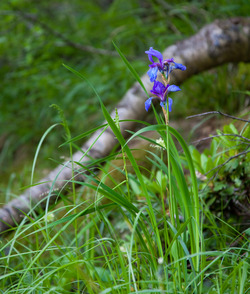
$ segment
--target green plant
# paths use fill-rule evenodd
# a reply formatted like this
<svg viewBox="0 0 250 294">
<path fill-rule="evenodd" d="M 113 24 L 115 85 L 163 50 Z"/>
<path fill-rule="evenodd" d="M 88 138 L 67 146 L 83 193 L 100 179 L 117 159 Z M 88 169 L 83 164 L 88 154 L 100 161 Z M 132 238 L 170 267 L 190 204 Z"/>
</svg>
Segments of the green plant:
<svg viewBox="0 0 250 294">
<path fill-rule="evenodd" d="M 85 17 L 81 16 L 82 2 L 75 1 L 72 5 L 64 1 L 55 4 L 52 0 L 47 10 L 47 4 L 29 1 L 9 1 L 14 5 L 12 12 L 5 13 L 3 29 L 9 30 L 21 9 L 31 13 L 50 11 L 54 15 L 51 19 L 44 14 L 41 22 L 32 23 L 31 38 L 23 38 L 28 32 L 26 22 L 14 22 L 15 34 L 9 34 L 0 40 L 9 54 L 2 54 L 7 61 L 9 74 L 4 75 L 0 118 L 3 122 L 17 118 L 18 129 L 11 123 L 6 130 L 7 134 L 13 131 L 13 138 L 9 138 L 3 150 L 8 150 L 8 143 L 18 139 L 13 151 L 35 134 L 35 143 L 47 127 L 41 142 L 50 130 L 51 136 L 42 150 L 52 150 L 61 137 L 48 126 L 54 121 L 63 120 L 60 135 L 66 134 L 64 147 L 70 146 L 68 153 L 72 158 L 72 150 L 76 144 L 98 129 L 111 127 L 122 151 L 114 151 L 110 156 L 79 167 L 90 173 L 85 175 L 85 182 L 77 182 L 72 178 L 71 185 L 78 184 L 80 189 L 71 189 L 67 197 L 58 192 L 62 202 L 43 211 L 30 213 L 8 239 L 1 239 L 0 271 L 0 290 L 4 293 L 189 293 L 247 293 L 249 270 L 249 230 L 235 227 L 222 209 L 233 199 L 232 194 L 226 195 L 222 185 L 229 184 L 229 193 L 233 188 L 240 203 L 247 188 L 249 169 L 249 152 L 245 149 L 249 143 L 249 126 L 237 133 L 232 124 L 223 130 L 227 135 L 214 138 L 210 149 L 201 154 L 196 151 L 191 152 L 180 134 L 164 122 L 154 108 L 157 124 L 152 126 L 145 122 L 145 127 L 132 135 L 131 140 L 138 136 L 161 148 L 160 150 L 146 150 L 147 158 L 154 167 L 145 175 L 121 133 L 118 116 L 113 120 L 104 104 L 111 104 L 122 95 L 134 80 L 127 74 L 129 69 L 138 81 L 138 76 L 134 67 L 141 73 L 145 71 L 145 63 L 137 53 L 143 51 L 146 44 L 151 44 L 157 38 L 157 46 L 161 48 L 196 31 L 205 22 L 221 15 L 247 14 L 246 1 L 223 6 L 224 1 L 213 3 L 209 1 L 187 3 L 156 1 L 114 1 L 109 5 L 95 1 L 85 2 Z M 214 73 L 207 73 L 193 79 L 181 98 L 180 115 L 190 99 L 193 105 L 193 93 L 198 90 L 199 106 L 203 103 L 206 109 L 209 98 L 210 108 L 219 105 L 216 100 L 227 99 L 230 85 L 225 92 L 226 77 L 230 71 L 236 89 L 246 75 L 248 65 L 240 65 L 238 70 L 223 67 L 217 70 L 218 82 L 214 88 Z M 75 41 L 83 38 L 87 45 L 93 45 L 90 51 L 79 54 L 58 35 L 47 35 L 45 24 L 58 28 Z M 116 48 L 122 59 L 90 53 L 97 47 L 104 47 L 112 51 L 111 40 L 114 36 L 127 55 L 138 56 L 129 63 L 117 47 Z M 102 113 L 107 121 L 106 125 L 85 129 L 78 122 L 84 110 L 90 121 L 98 124 Z M 67 110 L 68 123 L 62 115 L 63 111 L 58 106 L 59 116 L 47 110 L 52 101 Z M 151 129 L 159 133 L 161 141 L 144 138 L 143 133 Z M 77 76 L 61 70 L 61 58 L 79 71 L 66 67 Z M 194 167 L 211 181 L 207 183 L 198 175 L 198 191 Z M 212 211 L 217 195 L 224 199 L 216 211 Z M 25 39 L 25 49 L 16 57 L 14 48 L 19 47 Z M 32 170 L 32 183 L 38 153 L 42 144 L 38 144 Z M 185 156 L 177 151 L 173 138 L 179 141 Z M 123 180 L 116 180 L 111 172 L 124 174 Z M 91 84 L 78 72 L 83 69 L 90 78 Z M 101 107 L 92 99 L 93 89 L 99 99 Z M 13 188 L 14 176 L 10 179 L 6 194 Z M 113 163 L 119 158 L 125 163 L 119 168 Z M 184 162 L 191 176 L 190 182 L 182 163 Z M 72 138 L 69 129 L 81 134 Z M 39 102 L 39 117 L 36 105 L 34 101 Z M 19 104 L 15 103 L 18 96 L 22 97 Z M 112 187 L 107 184 L 106 179 L 111 179 Z M 19 182 L 19 187 L 24 185 L 25 179 Z M 42 163 L 46 156 L 39 155 Z M 30 182 L 30 171 L 25 171 L 28 176 Z M 3 151 L 1 161 L 6 157 Z M 5 10 L 7 4 L 1 2 Z M 238 71 L 242 73 L 235 79 Z M 244 84 L 249 85 L 245 77 Z M 70 6 L 72 13 L 67 13 Z M 0 69 L 5 73 L 6 67 Z M 40 165 L 38 172 L 44 167 Z"/>
<path fill-rule="evenodd" d="M 246 214 L 248 210 L 248 199 L 250 182 L 249 177 L 249 171 L 250 153 L 249 149 L 250 143 L 250 130 L 249 123 L 246 122 L 240 131 L 238 131 L 234 124 L 225 125 L 222 131 L 218 130 L 216 135 L 211 137 L 212 142 L 209 149 L 205 149 L 201 154 L 193 147 L 192 154 L 199 177 L 200 189 L 203 190 L 204 199 L 207 203 L 207 206 L 215 212 L 227 211 L 226 217 L 229 218 L 233 209 L 238 207 L 239 213 L 241 212 Z"/>
</svg>

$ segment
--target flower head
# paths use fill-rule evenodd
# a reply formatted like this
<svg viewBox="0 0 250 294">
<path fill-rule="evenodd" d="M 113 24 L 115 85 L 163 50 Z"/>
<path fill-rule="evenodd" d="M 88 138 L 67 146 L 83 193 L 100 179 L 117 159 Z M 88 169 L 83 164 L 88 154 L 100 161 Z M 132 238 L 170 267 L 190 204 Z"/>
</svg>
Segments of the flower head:
<svg viewBox="0 0 250 294">
<path fill-rule="evenodd" d="M 165 86 L 161 82 L 157 81 L 154 81 L 154 84 L 152 90 L 149 91 L 153 94 L 154 94 L 154 96 L 147 99 L 145 103 L 145 107 L 146 111 L 148 111 L 151 105 L 152 99 L 156 99 L 155 98 L 160 100 L 160 105 L 165 108 L 166 108 L 166 106 L 167 96 L 169 92 L 174 92 L 182 90 L 177 86 L 175 85 L 169 85 L 169 84 Z M 170 98 L 168 98 L 168 105 L 170 113 L 172 109 L 172 107 L 171 109 L 172 103 L 172 99 Z"/>
<path fill-rule="evenodd" d="M 153 63 L 149 65 L 150 69 L 149 68 L 148 74 L 150 78 L 150 81 L 153 82 L 156 80 L 158 71 L 163 72 L 164 70 L 164 63 L 162 54 L 158 51 L 153 49 L 153 47 L 150 47 L 150 49 L 144 53 L 148 54 L 149 61 L 150 61 Z M 153 60 L 153 56 L 157 58 L 158 60 L 158 62 L 156 62 Z"/>
<path fill-rule="evenodd" d="M 161 258 L 158 258 L 158 264 L 160 265 L 164 263 L 164 261 L 163 257 L 159 257 Z"/>
<path fill-rule="evenodd" d="M 159 139 L 156 139 L 156 144 L 150 144 L 150 146 L 158 149 L 165 149 L 166 147 L 164 140 L 160 137 Z"/>
<path fill-rule="evenodd" d="M 165 66 L 166 70 L 165 69 L 166 74 L 165 75 L 168 80 L 168 78 L 170 73 L 175 69 L 179 69 L 183 71 L 186 70 L 186 67 L 183 65 L 179 63 L 174 62 L 174 60 L 172 57 L 172 61 L 167 63 Z"/>
<path fill-rule="evenodd" d="M 169 84 L 166 86 L 160 82 L 158 81 L 154 81 L 154 84 L 152 90 L 149 91 L 160 99 L 163 103 L 164 102 L 167 90 L 168 89 L 170 85 Z"/>
<path fill-rule="evenodd" d="M 153 82 L 157 79 L 157 74 L 159 70 L 161 74 L 165 74 L 167 79 L 173 69 L 177 69 L 184 70 L 187 68 L 183 65 L 175 62 L 173 58 L 163 60 L 163 57 L 161 53 L 153 48 L 154 47 L 149 47 L 151 48 L 147 51 L 144 52 L 147 54 L 148 54 L 149 61 L 153 63 L 149 65 L 150 68 L 148 72 L 147 72 L 150 78 L 150 81 Z M 155 62 L 153 58 L 154 57 L 158 58 L 158 62 Z"/>
</svg>

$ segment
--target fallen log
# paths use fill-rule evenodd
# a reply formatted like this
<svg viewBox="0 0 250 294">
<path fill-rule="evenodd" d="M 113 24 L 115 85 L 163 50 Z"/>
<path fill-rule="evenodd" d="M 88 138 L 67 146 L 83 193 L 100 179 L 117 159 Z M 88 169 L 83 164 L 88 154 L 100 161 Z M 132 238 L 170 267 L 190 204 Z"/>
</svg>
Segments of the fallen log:
<svg viewBox="0 0 250 294">
<path fill-rule="evenodd" d="M 175 61 L 183 64 L 187 67 L 186 71 L 174 71 L 172 81 L 176 84 L 180 84 L 190 77 L 194 75 L 226 63 L 233 62 L 250 62 L 250 18 L 235 18 L 225 20 L 217 20 L 201 29 L 198 33 L 193 36 L 167 48 L 163 53 L 164 58 L 169 58 L 174 57 Z M 54 203 L 55 199 L 60 196 L 56 191 L 62 193 L 69 184 L 72 179 L 72 163 L 66 162 L 49 173 L 45 178 L 41 179 L 41 184 L 36 185 L 28 189 L 21 195 L 3 206 L 0 210 L 0 234 L 4 232 L 8 233 L 10 228 L 17 226 L 24 219 L 25 214 L 29 214 L 34 207 L 45 209 L 46 205 Z M 82 147 L 82 151 L 76 152 L 73 156 L 73 162 L 80 162 L 83 166 L 89 159 L 89 157 L 96 159 L 105 157 L 109 154 L 117 143 L 111 130 L 107 129 L 103 132 L 99 129 Z M 147 113 L 144 108 L 145 94 L 137 82 L 126 93 L 117 107 L 120 120 L 143 120 Z M 135 122 L 127 121 L 121 123 L 121 131 L 125 138 L 129 135 L 125 130 L 134 130 L 136 126 Z M 82 172 L 78 172 L 79 166 L 74 163 L 74 175 L 77 180 L 84 180 Z M 146 73 L 141 79 L 148 92 L 152 86 Z M 83 155 L 93 143 L 93 145 L 87 153 L 88 157 Z M 115 116 L 115 111 L 110 115 Z"/>
</svg>

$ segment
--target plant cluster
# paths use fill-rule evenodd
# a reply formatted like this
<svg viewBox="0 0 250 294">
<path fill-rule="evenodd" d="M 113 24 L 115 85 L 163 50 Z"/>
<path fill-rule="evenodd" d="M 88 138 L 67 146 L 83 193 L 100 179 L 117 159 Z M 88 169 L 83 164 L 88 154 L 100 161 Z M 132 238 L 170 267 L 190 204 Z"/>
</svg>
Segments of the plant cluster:
<svg viewBox="0 0 250 294">
<path fill-rule="evenodd" d="M 53 122 L 61 119 L 65 130 L 50 137 L 43 149 L 44 155 L 40 161 L 49 156 L 62 135 L 66 134 L 65 146 L 69 146 L 69 157 L 73 167 L 77 165 L 84 175 L 85 182 L 76 181 L 73 170 L 68 197 L 57 191 L 58 201 L 50 208 L 48 195 L 45 212 L 32 210 L 10 236 L 0 238 L 0 293 L 59 293 L 121 293 L 198 293 L 246 294 L 249 290 L 249 240 L 250 234 L 246 217 L 242 226 L 232 207 L 243 217 L 249 216 L 249 174 L 249 121 L 240 131 L 232 124 L 228 125 L 212 139 L 211 147 L 201 153 L 187 144 L 179 133 L 169 125 L 169 113 L 173 110 L 183 118 L 183 112 L 225 107 L 230 112 L 243 106 L 242 100 L 248 92 L 236 93 L 232 90 L 241 86 L 243 91 L 249 84 L 249 65 L 228 65 L 192 78 L 183 87 L 173 102 L 168 93 L 179 91 L 179 87 L 170 83 L 171 71 L 176 70 L 185 70 L 185 66 L 175 62 L 172 58 L 164 59 L 161 53 L 151 47 L 146 53 L 150 62 L 148 74 L 153 85 L 145 104 L 146 111 L 153 110 L 157 125 L 141 122 L 143 126 L 126 141 L 121 133 L 119 115 L 114 119 L 103 104 L 114 105 L 134 81 L 128 74 L 129 69 L 139 83 L 144 87 L 134 67 L 142 74 L 145 69 L 145 60 L 139 55 L 149 43 L 162 48 L 197 31 L 201 26 L 217 17 L 225 16 L 248 15 L 248 0 L 228 1 L 226 6 L 223 0 L 217 1 L 147 1 L 138 0 L 126 1 L 43 1 L 1 1 L 0 73 L 2 77 L 0 104 L 0 124 L 4 126 L 0 139 L 0 162 L 3 167 L 10 165 L 11 160 L 23 144 L 37 142 L 44 131 Z M 73 162 L 73 148 L 79 149 L 77 143 L 97 130 L 111 128 L 121 149 L 102 159 L 91 161 L 84 166 L 79 162 Z M 145 150 L 146 158 L 153 168 L 147 170 L 138 163 L 128 143 L 138 136 L 148 141 L 153 149 Z M 7 196 L 2 202 L 6 202 L 15 189 L 12 185 L 26 186 L 30 171 L 26 171 L 23 177 L 18 178 L 13 175 L 3 189 Z M 79 71 L 84 69 L 91 83 L 77 71 L 65 65 L 70 72 L 62 70 L 61 62 L 70 63 Z M 62 110 L 57 106 L 58 116 L 47 110 L 52 101 L 63 106 Z M 129 57 L 130 63 L 115 44 L 115 50 L 110 45 L 114 37 Z M 144 137 L 146 131 L 156 131 L 160 139 L 154 140 Z M 102 121 L 101 112 L 108 124 L 90 130 L 92 124 Z M 159 101 L 164 115 L 158 114 L 153 103 Z M 89 124 L 78 124 L 83 111 Z M 84 132 L 71 140 L 70 129 L 75 133 Z M 123 180 L 115 180 L 115 173 L 123 174 Z M 123 167 L 118 167 L 113 163 L 122 159 Z M 63 116 L 63 108 L 67 110 L 68 122 Z M 100 105 L 93 98 L 93 90 L 97 95 Z M 34 162 L 41 148 L 39 143 Z M 108 186 L 107 179 L 112 182 L 112 187 Z M 197 102 L 193 98 L 194 94 L 198 97 Z M 48 130 L 41 139 L 47 136 Z"/>
<path fill-rule="evenodd" d="M 145 122 L 145 126 L 132 135 L 127 142 L 121 134 L 118 114 L 112 118 L 92 84 L 78 72 L 67 66 L 65 67 L 87 82 L 97 94 L 104 117 L 119 142 L 121 150 L 101 160 L 94 161 L 83 167 L 79 162 L 85 177 L 85 182 L 76 181 L 72 172 L 72 190 L 68 198 L 57 192 L 63 201 L 63 206 L 47 207 L 44 213 L 37 214 L 33 211 L 27 216 L 10 238 L 3 241 L 0 260 L 2 273 L 0 280 L 0 286 L 4 293 L 122 293 L 236 293 L 247 293 L 247 279 L 249 272 L 249 254 L 248 231 L 240 233 L 222 219 L 223 229 L 217 225 L 212 212 L 208 209 L 213 203 L 206 203 L 205 197 L 198 194 L 197 175 L 198 171 L 199 188 L 204 189 L 206 185 L 211 186 L 210 182 L 204 182 L 200 175 L 215 176 L 212 187 L 214 192 L 222 191 L 218 183 L 222 176 L 233 168 L 237 170 L 232 164 L 228 167 L 227 163 L 239 158 L 239 165 L 244 169 L 234 175 L 234 183 L 243 184 L 247 167 L 249 135 L 249 129 L 245 128 L 238 134 L 232 124 L 225 127 L 224 134 L 214 138 L 210 149 L 201 154 L 194 149 L 190 150 L 181 135 L 169 125 L 170 98 L 168 96 L 169 90 L 178 91 L 177 86 L 169 85 L 170 74 L 173 69 L 185 69 L 183 65 L 174 63 L 173 59 L 164 60 L 159 52 L 151 48 L 147 53 L 151 62 L 149 77 L 154 83 L 152 92 L 154 96 L 147 99 L 145 105 L 146 111 L 152 105 L 157 121 L 157 125 L 151 125 Z M 152 163 L 153 167 L 145 177 L 127 143 L 138 136 L 148 141 L 158 148 L 146 151 L 148 160 Z M 61 110 L 57 107 L 62 118 L 68 139 L 65 143 L 70 146 L 70 156 L 72 161 L 72 149 L 76 141 L 90 134 L 88 132 L 71 139 L 69 128 Z M 117 51 L 136 79 L 143 85 L 134 69 L 116 45 Z M 154 130 L 159 133 L 160 139 L 154 141 L 142 136 L 145 132 Z M 155 98 L 160 100 L 164 117 L 159 116 L 151 102 Z M 117 182 L 109 171 L 111 167 L 124 174 L 124 180 Z M 111 160 L 122 159 L 124 163 L 122 168 L 113 167 Z M 164 84 L 156 80 L 158 70 L 162 76 Z M 113 188 L 109 187 L 106 182 L 107 177 L 113 181 Z M 183 154 L 178 151 L 174 138 L 182 148 Z M 103 173 L 96 177 L 96 164 Z M 153 62 L 153 56 L 158 58 L 159 63 Z M 133 173 L 128 171 L 128 164 L 132 167 Z M 75 190 L 75 184 L 80 185 L 81 189 Z M 223 230 L 230 227 L 231 232 Z M 185 171 L 189 170 L 189 178 Z M 231 248 L 227 245 L 230 240 Z"/>
<path fill-rule="evenodd" d="M 235 222 L 235 215 L 241 216 L 245 219 L 249 218 L 249 208 L 250 181 L 249 177 L 250 169 L 250 153 L 249 149 L 250 145 L 250 130 L 249 123 L 245 122 L 241 131 L 238 131 L 234 124 L 231 123 L 223 127 L 223 131 L 217 130 L 217 135 L 211 137 L 212 141 L 209 149 L 206 149 L 200 154 L 196 148 L 192 149 L 192 155 L 196 168 L 199 180 L 199 185 L 208 208 L 209 208 L 220 217 L 223 215 L 232 222 Z"/>
</svg>

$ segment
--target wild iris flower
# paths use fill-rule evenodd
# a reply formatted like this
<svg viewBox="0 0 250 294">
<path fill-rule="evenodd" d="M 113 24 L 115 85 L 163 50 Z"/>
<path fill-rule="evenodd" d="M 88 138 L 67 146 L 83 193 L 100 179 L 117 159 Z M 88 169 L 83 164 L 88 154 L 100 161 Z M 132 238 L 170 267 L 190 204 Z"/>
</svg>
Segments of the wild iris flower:
<svg viewBox="0 0 250 294">
<path fill-rule="evenodd" d="M 163 60 L 163 57 L 161 53 L 153 48 L 154 47 L 149 47 L 151 48 L 147 51 L 144 52 L 149 55 L 148 56 L 148 59 L 153 63 L 149 65 L 150 69 L 149 68 L 148 74 L 150 78 L 150 81 L 153 82 L 157 79 L 157 74 L 159 70 L 160 72 L 160 73 L 164 75 L 164 72 L 167 79 L 168 79 L 169 74 L 171 73 L 173 69 L 179 69 L 183 71 L 187 68 L 183 65 L 179 63 L 174 62 L 174 59 L 172 58 Z M 158 63 L 153 60 L 153 56 L 157 58 L 158 59 Z"/>
<path fill-rule="evenodd" d="M 175 85 L 171 85 L 167 84 L 165 87 L 161 82 L 157 81 L 154 81 L 154 84 L 152 90 L 149 91 L 153 94 L 154 94 L 154 96 L 147 99 L 145 103 L 145 107 L 146 111 L 148 111 L 151 105 L 152 101 L 152 99 L 159 99 L 160 101 L 160 105 L 166 109 L 166 106 L 167 96 L 169 92 L 174 92 L 182 90 L 177 86 Z M 169 110 L 171 113 L 172 107 L 172 100 L 169 96 L 168 101 Z"/>
<path fill-rule="evenodd" d="M 170 73 L 175 69 L 179 69 L 183 71 L 187 69 L 185 66 L 179 63 L 174 62 L 174 58 L 163 60 L 162 54 L 158 51 L 150 47 L 149 51 L 145 51 L 149 59 L 152 64 L 149 65 L 150 68 L 148 72 L 149 77 L 151 82 L 154 82 L 153 88 L 150 92 L 155 95 L 147 99 L 145 103 L 145 108 L 147 112 L 151 106 L 152 100 L 156 98 L 160 100 L 160 105 L 162 106 L 164 115 L 165 115 L 166 122 L 168 125 L 168 119 L 166 110 L 167 110 L 166 104 L 168 103 L 168 109 L 170 113 L 172 109 L 172 99 L 168 97 L 168 92 L 176 92 L 182 90 L 178 86 L 174 85 L 169 85 L 170 77 Z M 156 80 L 158 71 L 161 73 L 164 84 Z M 158 63 L 154 61 L 153 57 L 156 57 L 158 59 Z"/>
</svg>

